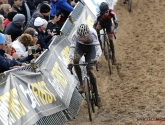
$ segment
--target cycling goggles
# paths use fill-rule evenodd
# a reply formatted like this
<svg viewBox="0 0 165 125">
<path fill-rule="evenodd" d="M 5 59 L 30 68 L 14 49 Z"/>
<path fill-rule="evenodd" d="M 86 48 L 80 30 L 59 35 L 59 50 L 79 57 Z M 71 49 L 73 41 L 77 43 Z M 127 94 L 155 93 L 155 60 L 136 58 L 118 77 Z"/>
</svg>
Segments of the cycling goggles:
<svg viewBox="0 0 165 125">
<path fill-rule="evenodd" d="M 101 12 L 102 14 L 106 14 L 110 11 L 108 10 L 104 11 L 106 12 Z"/>
</svg>

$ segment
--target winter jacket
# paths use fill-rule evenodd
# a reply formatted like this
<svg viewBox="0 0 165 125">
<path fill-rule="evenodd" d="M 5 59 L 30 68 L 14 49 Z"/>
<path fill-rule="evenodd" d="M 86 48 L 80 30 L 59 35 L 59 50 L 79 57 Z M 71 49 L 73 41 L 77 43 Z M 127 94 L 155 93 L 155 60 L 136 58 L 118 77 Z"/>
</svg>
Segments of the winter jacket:
<svg viewBox="0 0 165 125">
<path fill-rule="evenodd" d="M 18 36 L 22 36 L 20 35 L 24 32 L 23 31 L 20 26 L 17 26 L 19 25 L 12 23 L 14 22 L 12 22 L 8 24 L 4 32 L 6 34 L 11 35 L 12 41 L 14 41 Z"/>
<path fill-rule="evenodd" d="M 50 16 L 55 16 L 56 13 L 60 11 L 65 11 L 69 13 L 73 11 L 73 7 L 67 3 L 67 0 L 57 0 L 55 3 L 54 0 L 51 0 L 51 4 L 50 2 L 51 8 L 52 8 L 50 12 Z"/>
<path fill-rule="evenodd" d="M 1 73 L 10 69 L 10 67 L 16 66 L 20 66 L 23 64 L 21 62 L 17 61 L 13 58 L 12 60 L 8 59 L 5 58 L 5 51 L 0 49 L 0 73 Z"/>
</svg>

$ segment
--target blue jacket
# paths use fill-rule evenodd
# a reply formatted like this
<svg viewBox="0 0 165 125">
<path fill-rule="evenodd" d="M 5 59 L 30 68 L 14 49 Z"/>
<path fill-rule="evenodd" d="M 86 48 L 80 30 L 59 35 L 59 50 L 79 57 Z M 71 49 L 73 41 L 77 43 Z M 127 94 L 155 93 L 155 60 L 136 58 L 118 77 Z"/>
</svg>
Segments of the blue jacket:
<svg viewBox="0 0 165 125">
<path fill-rule="evenodd" d="M 51 0 L 51 4 L 50 2 L 51 8 L 52 8 L 50 12 L 50 16 L 55 16 L 56 13 L 63 10 L 70 13 L 71 12 L 73 11 L 73 7 L 67 3 L 67 0 L 57 0 L 55 3 L 54 0 Z"/>
<path fill-rule="evenodd" d="M 5 51 L 0 49 L 0 73 L 4 72 L 5 71 L 9 70 L 10 67 L 16 66 L 20 66 L 23 64 L 21 63 L 18 61 L 17 61 L 13 58 L 12 60 L 8 59 L 5 58 Z"/>
</svg>

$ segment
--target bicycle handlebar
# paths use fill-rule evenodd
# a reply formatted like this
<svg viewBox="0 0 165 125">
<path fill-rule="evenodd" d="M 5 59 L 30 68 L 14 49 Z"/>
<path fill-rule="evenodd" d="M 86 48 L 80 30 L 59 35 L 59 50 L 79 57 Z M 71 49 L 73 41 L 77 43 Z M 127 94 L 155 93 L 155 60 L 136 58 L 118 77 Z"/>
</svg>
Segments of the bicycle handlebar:
<svg viewBox="0 0 165 125">
<path fill-rule="evenodd" d="M 96 34 L 99 35 L 106 35 L 108 33 L 104 33 L 102 34 Z M 114 34 L 114 38 L 116 39 L 116 35 L 113 31 L 112 33 Z"/>
<path fill-rule="evenodd" d="M 85 63 L 75 64 L 70 64 L 69 68 L 68 68 L 73 76 L 73 71 L 72 70 L 73 66 L 81 66 L 94 65 L 96 66 L 96 71 L 98 71 L 98 63 L 92 62 L 87 63 L 89 62 L 87 62 L 83 62 Z"/>
</svg>

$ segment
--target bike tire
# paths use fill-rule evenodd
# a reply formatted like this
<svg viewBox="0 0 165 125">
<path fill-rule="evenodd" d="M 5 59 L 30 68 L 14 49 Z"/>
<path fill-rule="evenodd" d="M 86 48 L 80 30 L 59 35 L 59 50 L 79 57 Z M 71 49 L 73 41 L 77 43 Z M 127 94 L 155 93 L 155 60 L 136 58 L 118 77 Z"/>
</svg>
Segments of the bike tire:
<svg viewBox="0 0 165 125">
<path fill-rule="evenodd" d="M 109 44 L 108 39 L 109 38 L 105 38 L 104 41 L 104 54 L 105 58 L 107 61 L 108 63 L 109 73 L 112 74 L 112 63 L 110 57 L 109 49 L 109 45 L 108 42 Z M 106 58 L 107 58 L 108 59 L 106 59 Z"/>
<path fill-rule="evenodd" d="M 128 12 L 131 12 L 132 6 L 132 0 L 128 0 L 128 4 L 127 2 L 128 6 Z"/>
<path fill-rule="evenodd" d="M 94 93 L 92 84 L 90 84 L 91 86 L 90 85 L 90 90 L 91 94 L 90 92 L 91 96 L 91 105 L 93 113 L 95 113 L 95 106 L 96 104 L 95 93 Z"/>
<path fill-rule="evenodd" d="M 85 86 L 85 92 L 87 104 L 89 117 L 89 120 L 92 121 L 92 110 L 90 98 L 90 92 L 88 84 L 88 79 L 86 78 L 84 78 Z"/>
</svg>

